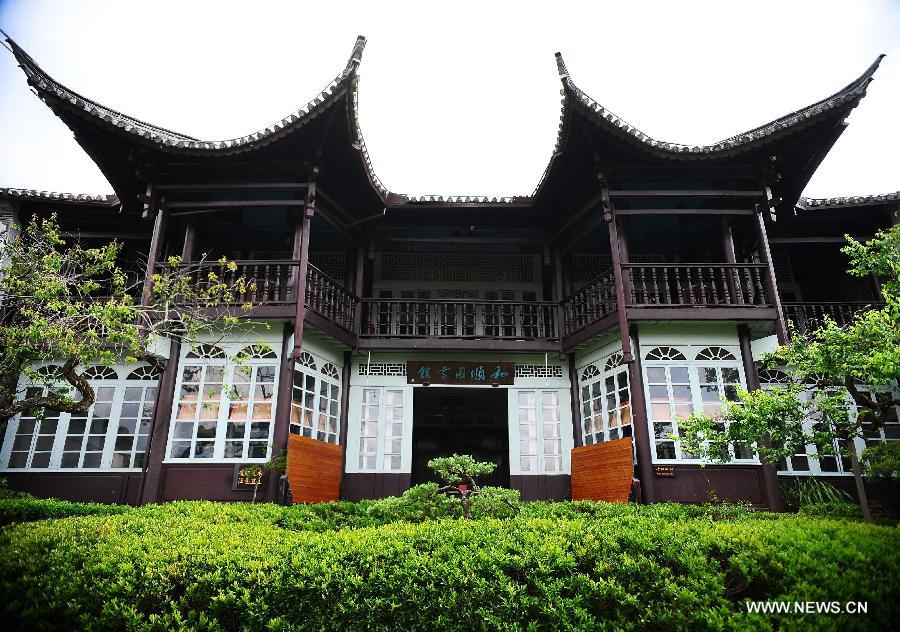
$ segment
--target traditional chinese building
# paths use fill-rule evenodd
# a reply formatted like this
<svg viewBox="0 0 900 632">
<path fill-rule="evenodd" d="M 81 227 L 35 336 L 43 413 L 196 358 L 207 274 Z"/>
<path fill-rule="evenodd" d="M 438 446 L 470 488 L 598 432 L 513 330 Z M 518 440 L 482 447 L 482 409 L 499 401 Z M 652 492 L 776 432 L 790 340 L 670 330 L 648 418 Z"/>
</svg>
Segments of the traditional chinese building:
<svg viewBox="0 0 900 632">
<path fill-rule="evenodd" d="M 251 324 L 232 338 L 189 348 L 171 342 L 159 350 L 162 369 L 144 364 L 87 369 L 98 398 L 87 414 L 12 419 L 0 450 L 0 470 L 13 486 L 36 494 L 86 500 L 139 503 L 184 499 L 248 500 L 252 493 L 238 476 L 238 467 L 263 462 L 287 446 L 291 433 L 305 438 L 300 455 L 312 487 L 318 477 L 338 476 L 342 498 L 390 496 L 429 479 L 428 459 L 457 451 L 500 464 L 488 482 L 520 489 L 525 499 L 558 499 L 619 486 L 625 470 L 625 494 L 634 475 L 645 501 L 703 502 L 714 496 L 779 508 L 778 475 L 825 475 L 846 482 L 847 469 L 840 461 L 799 456 L 789 463 L 765 464 L 748 448 L 735 446 L 731 464 L 703 466 L 677 442 L 678 419 L 697 409 L 712 413 L 741 386 L 758 389 L 785 376 L 758 370 L 754 362 L 788 336 L 786 322 L 814 328 L 825 313 L 840 320 L 880 302 L 879 281 L 850 278 L 840 249 L 845 232 L 863 238 L 898 221 L 900 194 L 823 200 L 800 198 L 804 187 L 846 126 L 846 118 L 864 96 L 880 59 L 847 86 L 813 105 L 712 145 L 692 146 L 656 141 L 614 115 L 578 88 L 557 54 L 562 100 L 558 139 L 550 161 L 532 196 L 501 198 L 442 196 L 409 197 L 388 191 L 374 174 L 357 118 L 357 72 L 366 40 L 360 37 L 345 67 L 317 98 L 271 126 L 242 138 L 208 142 L 143 122 L 86 98 L 57 82 L 13 41 L 8 41 L 32 89 L 66 125 L 117 193 L 104 198 L 0 188 L 0 214 L 20 220 L 57 212 L 64 231 L 87 242 L 123 241 L 123 265 L 139 278 L 148 278 L 173 254 L 187 266 L 250 279 Z M 273 501 L 280 495 L 276 475 L 266 474 L 260 493 Z M 896 421 L 866 441 L 900 439 Z M 221 270 L 220 256 L 236 262 L 237 271 Z M 319 458 L 335 445 L 339 459 Z"/>
</svg>

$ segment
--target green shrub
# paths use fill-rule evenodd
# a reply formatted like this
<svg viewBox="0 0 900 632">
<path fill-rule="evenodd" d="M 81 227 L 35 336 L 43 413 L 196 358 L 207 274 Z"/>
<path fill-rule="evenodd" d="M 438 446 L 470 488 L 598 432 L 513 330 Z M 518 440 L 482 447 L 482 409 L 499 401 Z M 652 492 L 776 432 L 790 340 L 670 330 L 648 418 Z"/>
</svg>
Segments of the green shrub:
<svg viewBox="0 0 900 632">
<path fill-rule="evenodd" d="M 852 500 L 849 494 L 823 481 L 813 477 L 798 479 L 782 485 L 782 492 L 786 505 L 790 508 L 796 510 L 809 504 L 840 503 Z"/>
<path fill-rule="evenodd" d="M 0 531 L 0 616 L 8 629 L 96 629 L 313 630 L 644 629 L 769 629 L 774 628 L 889 629 L 896 620 L 900 537 L 896 528 L 787 515 L 762 522 L 748 514 L 737 519 L 711 519 L 703 506 L 676 510 L 593 503 L 543 503 L 540 512 L 562 513 L 565 506 L 582 517 L 449 520 L 314 532 L 281 528 L 288 521 L 354 522 L 373 507 L 373 503 L 283 507 L 184 502 L 136 509 L 117 515 L 79 517 L 14 525 Z M 749 615 L 744 604 L 747 599 L 868 601 L 868 616 L 803 615 Z"/>
<path fill-rule="evenodd" d="M 64 501 L 56 499 L 40 499 L 32 497 L 21 498 L 15 497 L 13 498 L 0 498 L 0 526 L 21 522 L 28 522 L 53 518 L 62 518 L 71 516 L 104 515 L 120 514 L 132 510 L 129 506 L 94 503 L 79 503 Z"/>
<path fill-rule="evenodd" d="M 799 514 L 811 517 L 851 519 L 861 519 L 861 510 L 858 504 L 843 502 L 824 502 L 822 503 L 809 503 L 800 507 L 798 511 Z"/>
</svg>

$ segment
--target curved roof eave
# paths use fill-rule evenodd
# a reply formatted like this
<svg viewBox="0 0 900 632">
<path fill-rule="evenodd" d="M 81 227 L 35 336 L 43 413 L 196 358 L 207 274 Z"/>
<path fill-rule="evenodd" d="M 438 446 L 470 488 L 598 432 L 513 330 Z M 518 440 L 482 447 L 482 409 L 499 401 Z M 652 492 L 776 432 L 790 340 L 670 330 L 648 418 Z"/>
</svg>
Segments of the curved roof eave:
<svg viewBox="0 0 900 632">
<path fill-rule="evenodd" d="M 645 151 L 658 157 L 684 160 L 718 158 L 754 148 L 769 138 L 796 127 L 802 126 L 804 122 L 826 113 L 846 107 L 854 107 L 865 94 L 867 87 L 885 55 L 881 54 L 860 76 L 840 90 L 822 100 L 763 125 L 708 145 L 689 145 L 656 140 L 625 121 L 604 107 L 588 95 L 576 85 L 569 74 L 561 54 L 556 53 L 559 76 L 563 84 L 564 102 L 571 99 L 591 112 L 595 121 Z"/>
<path fill-rule="evenodd" d="M 303 125 L 320 114 L 342 95 L 356 74 L 367 39 L 361 35 L 357 38 L 348 62 L 339 74 L 312 100 L 300 108 L 261 130 L 238 138 L 214 141 L 206 141 L 145 122 L 98 103 L 73 91 L 52 78 L 8 35 L 6 39 L 10 46 L 29 83 L 43 99 L 50 98 L 59 102 L 102 125 L 114 127 L 146 143 L 157 146 L 160 150 L 205 155 L 227 155 L 256 148 Z"/>
</svg>

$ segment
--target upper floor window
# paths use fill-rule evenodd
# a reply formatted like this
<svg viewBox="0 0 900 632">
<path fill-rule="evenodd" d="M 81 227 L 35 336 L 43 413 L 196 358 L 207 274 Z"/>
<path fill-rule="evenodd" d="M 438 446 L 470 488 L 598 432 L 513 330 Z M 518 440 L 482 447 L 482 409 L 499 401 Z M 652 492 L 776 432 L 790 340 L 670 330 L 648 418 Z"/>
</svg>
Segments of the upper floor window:
<svg viewBox="0 0 900 632">
<path fill-rule="evenodd" d="M 222 347 L 205 344 L 187 351 L 182 359 L 170 432 L 168 457 L 172 459 L 201 460 L 263 460 L 269 457 L 277 386 L 278 354 L 266 345 L 231 346 L 231 355 Z"/>
<path fill-rule="evenodd" d="M 126 367 L 113 368 L 96 366 L 87 368 L 84 373 L 95 394 L 95 401 L 85 413 L 71 413 L 49 410 L 24 412 L 12 420 L 8 426 L 0 461 L 5 469 L 14 470 L 141 469 L 144 464 L 156 398 L 159 372 L 150 366 L 140 366 L 131 371 Z M 26 395 L 31 396 L 46 391 L 45 387 L 26 388 Z M 58 367 L 47 366 L 41 372 L 49 376 L 58 375 Z"/>
</svg>

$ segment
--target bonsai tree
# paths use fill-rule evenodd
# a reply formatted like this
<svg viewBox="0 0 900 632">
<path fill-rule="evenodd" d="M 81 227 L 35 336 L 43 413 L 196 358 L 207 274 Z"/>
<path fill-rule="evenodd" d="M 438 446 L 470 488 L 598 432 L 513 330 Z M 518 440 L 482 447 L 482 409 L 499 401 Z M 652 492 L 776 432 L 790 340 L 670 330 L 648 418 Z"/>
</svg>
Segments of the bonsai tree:
<svg viewBox="0 0 900 632">
<path fill-rule="evenodd" d="M 784 366 L 797 382 L 786 387 L 752 392 L 739 391 L 737 402 L 726 402 L 720 418 L 714 419 L 697 413 L 679 423 L 682 433 L 678 438 L 689 451 L 709 460 L 726 461 L 732 457 L 727 445 L 735 443 L 754 444 L 765 458 L 776 461 L 804 452 L 809 444 L 817 446 L 817 453 L 809 458 L 831 456 L 850 460 L 860 507 L 865 520 L 872 520 L 862 479 L 864 469 L 873 474 L 897 476 L 898 468 L 898 446 L 894 443 L 868 447 L 859 457 L 853 441 L 863 435 L 863 430 L 881 430 L 900 401 L 896 394 L 900 389 L 900 225 L 886 231 L 879 231 L 871 241 L 860 243 L 847 236 L 848 245 L 841 250 L 850 257 L 850 274 L 864 278 L 873 274 L 884 279 L 882 291 L 886 304 L 883 308 L 858 313 L 850 323 L 842 326 L 827 317 L 822 327 L 803 334 L 792 328 L 790 342 L 765 358 L 765 366 Z M 814 421 L 811 428 L 803 424 L 808 418 Z"/>
<path fill-rule="evenodd" d="M 48 408 L 71 413 L 84 413 L 94 403 L 94 391 L 82 374 L 87 365 L 144 360 L 157 364 L 152 345 L 164 338 L 195 345 L 201 332 L 224 335 L 238 323 L 235 305 L 247 287 L 243 278 L 227 284 L 210 271 L 203 272 L 202 262 L 180 267 L 180 258 L 171 258 L 168 265 L 159 266 L 146 292 L 142 283 L 129 284 L 127 274 L 117 263 L 122 246 L 116 241 L 94 249 L 64 240 L 54 216 L 29 222 L 15 238 L 0 241 L 0 416 L 0 432 L 10 417 L 25 410 Z M 45 362 L 62 363 L 58 372 L 51 374 L 35 370 L 36 365 Z M 18 387 L 21 374 L 26 375 L 31 388 L 21 392 Z M 236 265 L 222 259 L 221 263 L 233 271 Z"/>
<path fill-rule="evenodd" d="M 252 502 L 250 503 L 255 504 L 259 487 L 262 483 L 262 474 L 269 472 L 282 472 L 286 470 L 287 464 L 287 451 L 282 450 L 277 454 L 273 455 L 268 461 L 262 464 L 255 464 L 242 469 L 246 476 L 254 478 Z"/>
<path fill-rule="evenodd" d="M 455 454 L 451 456 L 432 459 L 427 463 L 428 467 L 440 476 L 445 485 L 438 490 L 439 493 L 453 492 L 458 493 L 464 516 L 468 519 L 472 519 L 472 499 L 481 493 L 476 481 L 477 476 L 492 474 L 497 465 L 493 463 L 476 461 L 472 456 Z"/>
</svg>

